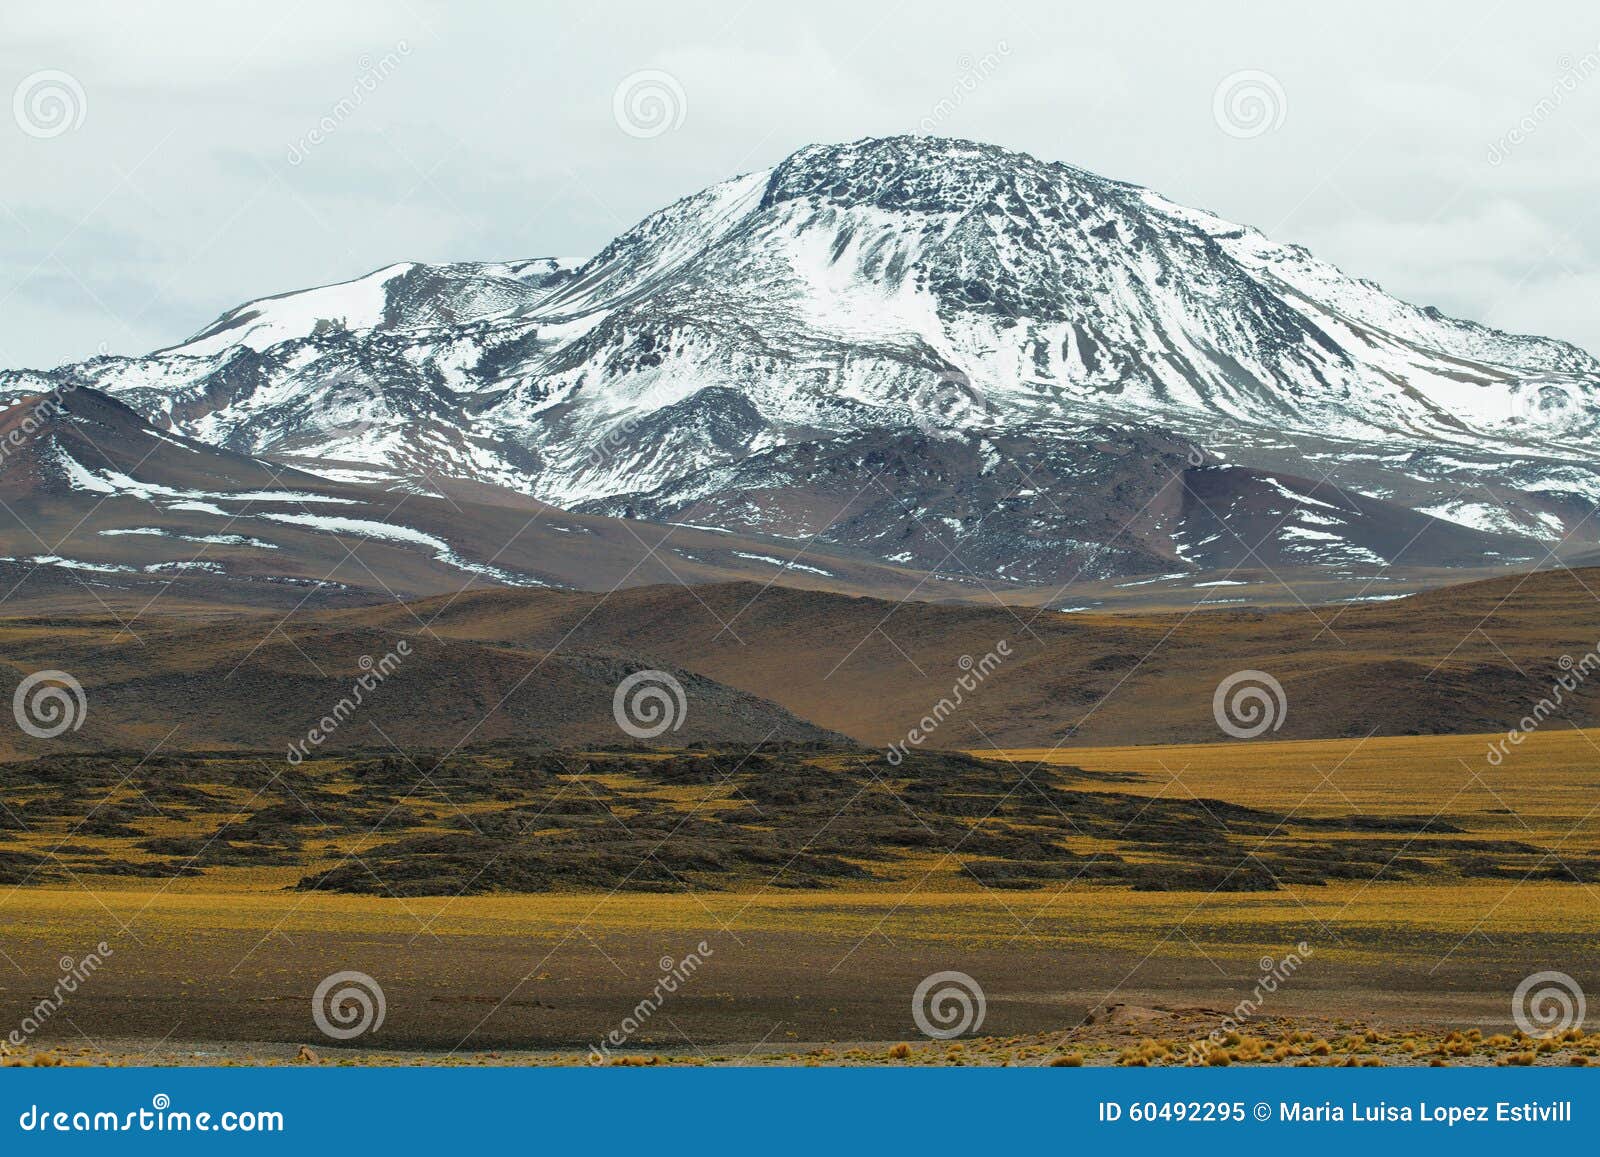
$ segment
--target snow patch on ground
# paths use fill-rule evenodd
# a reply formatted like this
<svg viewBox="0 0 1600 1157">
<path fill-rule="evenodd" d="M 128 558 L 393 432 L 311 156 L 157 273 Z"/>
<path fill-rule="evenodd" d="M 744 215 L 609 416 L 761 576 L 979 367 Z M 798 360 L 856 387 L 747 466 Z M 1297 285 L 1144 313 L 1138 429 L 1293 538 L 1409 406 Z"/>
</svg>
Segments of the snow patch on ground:
<svg viewBox="0 0 1600 1157">
<path fill-rule="evenodd" d="M 218 545 L 245 546 L 263 549 L 279 549 L 276 544 L 246 535 L 234 534 L 190 535 L 175 533 L 152 527 L 117 528 L 98 531 L 101 536 L 157 536 L 173 540 Z"/>
<path fill-rule="evenodd" d="M 777 566 L 783 569 L 789 569 L 807 572 L 830 578 L 836 577 L 831 572 L 817 567 L 801 564 L 792 560 L 788 561 L 771 556 L 744 552 L 735 550 L 731 552 L 736 556 L 747 560 L 761 562 Z"/>
<path fill-rule="evenodd" d="M 545 586 L 549 584 L 520 573 L 465 559 L 456 553 L 444 540 L 407 526 L 352 517 L 309 514 L 264 513 L 259 517 L 336 534 L 358 535 L 363 539 L 375 539 L 409 545 L 423 546 L 432 550 L 436 560 L 451 567 L 510 585 L 523 586 Z"/>
<path fill-rule="evenodd" d="M 119 564 L 86 562 L 55 555 L 36 555 L 21 560 L 9 559 L 5 561 L 23 561 L 30 562 L 38 566 L 52 566 L 66 569 L 81 570 L 102 573 L 133 573 L 136 568 Z"/>
</svg>

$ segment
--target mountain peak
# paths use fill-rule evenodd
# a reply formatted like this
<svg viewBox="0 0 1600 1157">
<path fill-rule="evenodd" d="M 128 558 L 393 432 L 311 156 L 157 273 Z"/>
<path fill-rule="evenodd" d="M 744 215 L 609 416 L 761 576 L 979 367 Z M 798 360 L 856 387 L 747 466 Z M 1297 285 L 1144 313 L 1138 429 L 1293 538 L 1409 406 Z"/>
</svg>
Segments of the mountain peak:
<svg viewBox="0 0 1600 1157">
<path fill-rule="evenodd" d="M 1289 499 L 1255 476 L 1204 473 L 1184 494 L 1285 518 L 1278 559 L 1336 539 L 1323 556 L 1378 567 L 1417 520 L 1440 516 L 1468 536 L 1422 534 L 1442 564 L 1526 556 L 1526 535 L 1551 540 L 1587 526 L 1600 493 L 1600 362 L 1565 343 L 1498 332 L 1403 303 L 1306 252 L 1140 187 L 981 142 L 902 136 L 803 147 L 774 167 L 717 184 L 646 217 L 574 272 L 552 263 L 396 265 L 345 284 L 249 302 L 174 352 L 65 367 L 60 376 L 112 392 L 157 423 L 244 453 L 360 461 L 394 473 L 504 484 L 552 504 L 822 539 L 899 563 L 940 567 L 969 553 L 1019 579 L 1066 575 L 1092 554 L 1104 565 L 1196 565 L 1218 557 L 1216 539 L 1178 536 L 1210 515 L 1158 484 L 1216 459 L 1284 479 Z M 1407 517 L 1354 503 L 1296 523 L 1289 510 L 1308 506 L 1304 480 L 1327 472 L 1342 486 L 1412 510 Z M 867 486 L 887 469 L 906 493 L 864 519 L 844 509 L 851 481 Z M 1119 531 L 1124 497 L 1140 491 L 1166 518 Z M 1039 489 L 1005 472 L 1020 461 L 1051 483 Z M 1473 498 L 1477 478 L 1495 478 L 1495 505 Z M 934 451 L 902 454 L 906 434 Z"/>
<path fill-rule="evenodd" d="M 821 202 L 845 205 L 870 205 L 893 212 L 928 213 L 964 212 L 985 207 L 1002 208 L 995 197 L 1054 201 L 1072 186 L 1084 182 L 1098 187 L 1113 183 L 1062 163 L 1050 163 L 994 145 L 954 138 L 911 136 L 897 136 L 802 148 L 774 167 L 763 200 L 763 208 L 790 198 L 809 197 Z"/>
</svg>

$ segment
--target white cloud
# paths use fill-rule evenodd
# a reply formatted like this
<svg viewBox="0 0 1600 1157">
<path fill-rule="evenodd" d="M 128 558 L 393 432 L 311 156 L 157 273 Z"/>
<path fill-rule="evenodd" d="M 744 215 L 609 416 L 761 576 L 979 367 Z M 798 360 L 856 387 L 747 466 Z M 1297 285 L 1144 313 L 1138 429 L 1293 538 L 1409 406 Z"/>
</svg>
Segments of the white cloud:
<svg viewBox="0 0 1600 1157">
<path fill-rule="evenodd" d="M 82 0 L 69 6 L 19 3 L 7 6 L 4 58 L 13 61 L 65 58 L 71 62 L 51 66 L 79 70 L 99 84 L 136 86 L 152 90 L 188 90 L 237 81 L 255 81 L 264 76 L 333 60 L 353 64 L 363 52 L 382 52 L 408 32 L 419 39 L 427 34 L 424 20 L 399 7 L 370 0 L 344 0 L 334 4 L 290 0 L 169 0 L 159 5 L 134 5 L 111 0 Z"/>
<path fill-rule="evenodd" d="M 1229 2 L 1187 7 L 921 4 L 913 10 L 822 0 L 801 9 L 697 1 L 566 6 L 513 3 L 193 3 L 8 6 L 0 60 L 0 96 L 33 71 L 62 68 L 83 84 L 88 112 L 81 127 L 46 141 L 0 127 L 0 362 L 50 364 L 87 355 L 103 339 L 124 353 L 179 339 L 246 298 L 359 275 L 389 262 L 591 253 L 643 214 L 735 172 L 769 165 L 803 143 L 914 131 L 969 61 L 1005 42 L 1012 51 L 939 128 L 1136 181 L 1312 248 L 1408 297 L 1600 345 L 1569 296 L 1600 271 L 1593 142 L 1600 79 L 1591 79 L 1499 167 L 1485 163 L 1487 147 L 1552 85 L 1561 52 L 1579 58 L 1595 42 L 1591 6 L 1573 1 L 1541 8 L 1539 20 L 1497 21 L 1490 1 L 1433 6 L 1359 0 L 1338 10 Z M 683 127 L 645 141 L 612 124 L 611 93 L 628 73 L 653 66 L 675 72 L 690 102 Z M 1283 85 L 1289 111 L 1280 129 L 1249 141 L 1225 137 L 1211 119 L 1217 81 L 1239 69 L 1267 70 Z M 379 58 L 404 39 L 410 50 L 401 66 L 297 167 L 285 155 L 356 83 L 364 57 Z M 1528 275 L 1524 258 L 1558 240 L 1556 260 Z"/>
<path fill-rule="evenodd" d="M 1436 277 L 1448 269 L 1520 261 L 1546 253 L 1560 242 L 1561 232 L 1517 202 L 1498 199 L 1471 212 L 1439 219 L 1391 220 L 1366 217 L 1339 222 L 1319 232 L 1319 253 L 1355 272 L 1385 263 L 1412 276 Z"/>
<path fill-rule="evenodd" d="M 1600 274 L 1575 238 L 1518 202 L 1498 198 L 1475 209 L 1437 219 L 1413 221 L 1362 217 L 1341 222 L 1316 232 L 1310 244 L 1315 251 L 1349 271 L 1384 270 L 1384 287 L 1398 296 L 1505 329 L 1557 337 L 1600 350 L 1600 324 L 1593 307 Z"/>
</svg>

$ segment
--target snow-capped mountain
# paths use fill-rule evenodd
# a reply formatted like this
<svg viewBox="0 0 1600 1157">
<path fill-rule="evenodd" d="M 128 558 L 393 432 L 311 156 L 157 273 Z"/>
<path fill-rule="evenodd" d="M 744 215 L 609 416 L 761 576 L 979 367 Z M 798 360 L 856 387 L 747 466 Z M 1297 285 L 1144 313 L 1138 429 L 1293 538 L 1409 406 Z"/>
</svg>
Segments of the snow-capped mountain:
<svg viewBox="0 0 1600 1157">
<path fill-rule="evenodd" d="M 780 540 L 696 527 L 643 525 L 549 508 L 535 501 L 461 484 L 423 493 L 361 479 L 325 478 L 158 430 L 118 400 L 89 387 L 27 397 L 0 411 L 0 578 L 10 608 L 41 599 L 105 612 L 115 602 L 145 607 L 157 599 L 243 605 L 345 604 L 460 592 L 469 587 L 615 588 L 674 582 L 772 581 L 894 598 L 916 587 L 934 598 L 966 595 L 959 583 L 930 581 L 906 568 L 817 548 L 795 561 L 793 547 Z"/>
<path fill-rule="evenodd" d="M 161 353 L 200 357 L 241 347 L 260 352 L 289 341 L 328 334 L 439 328 L 506 314 L 535 304 L 570 274 L 570 266 L 553 258 L 510 263 L 395 264 L 353 281 L 252 301 L 233 309 L 186 342 Z"/>
<path fill-rule="evenodd" d="M 398 475 L 466 478 L 508 486 L 558 506 L 810 537 L 913 565 L 1036 579 L 1211 565 L 1245 550 L 1259 561 L 1450 565 L 1542 557 L 1533 540 L 1597 541 L 1600 361 L 1562 341 L 1507 334 L 1404 303 L 1297 248 L 1133 185 L 979 143 L 906 137 L 805 148 L 773 168 L 723 182 L 650 216 L 575 269 L 561 262 L 391 267 L 348 283 L 241 305 L 185 343 L 143 358 L 101 358 L 51 372 L 4 375 L 7 391 L 40 390 L 63 378 L 111 392 L 155 422 L 205 442 L 286 461 L 352 463 Z"/>
</svg>

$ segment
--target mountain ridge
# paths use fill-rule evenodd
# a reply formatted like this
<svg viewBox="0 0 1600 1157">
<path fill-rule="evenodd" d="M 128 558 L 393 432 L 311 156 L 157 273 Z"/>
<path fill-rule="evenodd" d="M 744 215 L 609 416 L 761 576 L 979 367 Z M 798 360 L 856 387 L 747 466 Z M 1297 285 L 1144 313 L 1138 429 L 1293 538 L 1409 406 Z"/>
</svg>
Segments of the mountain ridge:
<svg viewBox="0 0 1600 1157">
<path fill-rule="evenodd" d="M 158 425 L 238 451 L 308 467 L 332 458 L 407 477 L 458 478 L 508 487 L 562 508 L 606 512 L 656 509 L 661 517 L 803 539 L 929 568 L 954 554 L 993 578 L 1028 559 L 1027 577 L 1057 582 L 1099 556 L 1098 573 L 1140 573 L 1186 562 L 1177 523 L 1130 532 L 1075 474 L 1095 475 L 1096 444 L 1109 430 L 1170 440 L 1205 465 L 1223 464 L 1337 487 L 1478 534 L 1475 546 L 1435 557 L 1332 523 L 1284 541 L 1269 509 L 1234 533 L 1260 559 L 1298 560 L 1306 544 L 1327 543 L 1335 566 L 1365 550 L 1361 565 L 1496 565 L 1537 560 L 1545 542 L 1600 542 L 1590 515 L 1600 501 L 1600 362 L 1568 342 L 1502 332 L 1399 301 L 1308 253 L 1129 183 L 975 142 L 902 137 L 805 147 L 773 167 L 723 181 L 650 215 L 574 269 L 553 261 L 389 267 L 338 286 L 257 300 L 230 311 L 185 343 L 140 359 L 98 359 L 48 372 L 0 375 L 7 392 L 73 380 L 117 395 Z M 923 548 L 937 492 L 916 488 L 867 524 L 776 469 L 758 480 L 765 508 L 729 514 L 773 455 L 835 461 L 853 446 L 885 446 L 910 433 L 975 448 L 979 460 L 1024 437 L 1022 460 L 1058 463 L 1051 494 L 991 494 L 987 508 L 934 514 L 944 528 Z M 995 492 L 993 471 L 979 467 L 948 484 L 965 493 Z"/>
<path fill-rule="evenodd" d="M 650 582 L 710 582 L 754 578 L 889 595 L 921 589 L 927 597 L 963 597 L 965 587 L 856 555 L 816 549 L 799 561 L 791 543 L 693 526 L 656 525 L 559 510 L 527 497 L 461 483 L 412 488 L 389 476 L 320 466 L 315 474 L 157 429 L 123 402 L 87 386 L 47 395 L 29 395 L 0 413 L 0 588 L 9 607 L 75 605 L 116 617 L 113 607 L 128 607 L 136 620 L 159 600 L 219 607 L 365 602 L 464 591 L 473 586 L 617 587 Z"/>
</svg>

